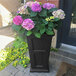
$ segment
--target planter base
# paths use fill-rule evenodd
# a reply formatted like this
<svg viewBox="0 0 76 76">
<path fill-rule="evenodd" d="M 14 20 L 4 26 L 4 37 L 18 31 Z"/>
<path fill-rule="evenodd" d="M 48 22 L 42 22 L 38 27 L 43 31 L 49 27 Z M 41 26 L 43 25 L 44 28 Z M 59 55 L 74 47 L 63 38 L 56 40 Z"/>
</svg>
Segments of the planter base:
<svg viewBox="0 0 76 76">
<path fill-rule="evenodd" d="M 39 69 L 41 68 L 37 69 L 36 68 L 34 69 L 35 68 L 30 68 L 30 72 L 49 72 L 49 68 L 47 69 Z"/>
<path fill-rule="evenodd" d="M 49 35 L 44 34 L 40 39 L 35 37 L 32 35 L 28 37 L 27 38 L 29 49 L 30 59 L 31 67 L 30 72 L 49 72 L 49 60 L 50 48 L 51 44 L 52 36 L 47 36 Z"/>
</svg>

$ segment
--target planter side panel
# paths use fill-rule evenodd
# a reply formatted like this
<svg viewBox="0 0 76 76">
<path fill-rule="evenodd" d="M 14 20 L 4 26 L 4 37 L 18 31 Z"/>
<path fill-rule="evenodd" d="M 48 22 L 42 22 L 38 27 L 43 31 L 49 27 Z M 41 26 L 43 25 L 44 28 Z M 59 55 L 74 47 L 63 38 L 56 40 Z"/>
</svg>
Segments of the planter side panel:
<svg viewBox="0 0 76 76">
<path fill-rule="evenodd" d="M 29 48 L 29 52 L 31 60 L 31 68 L 32 70 L 30 71 L 38 71 L 36 72 L 41 71 L 39 72 L 43 71 L 46 72 L 44 71 L 49 71 L 49 56 L 50 48 L 51 44 L 52 36 L 50 36 L 44 35 L 43 37 L 39 39 L 34 37 L 35 36 L 31 36 L 27 37 L 28 44 Z"/>
</svg>

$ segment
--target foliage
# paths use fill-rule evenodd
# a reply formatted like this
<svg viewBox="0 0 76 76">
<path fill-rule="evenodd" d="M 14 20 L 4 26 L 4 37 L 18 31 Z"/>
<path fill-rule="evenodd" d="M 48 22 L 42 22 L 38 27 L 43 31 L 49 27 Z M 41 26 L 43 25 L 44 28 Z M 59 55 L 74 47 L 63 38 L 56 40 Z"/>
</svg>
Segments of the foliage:
<svg viewBox="0 0 76 76">
<path fill-rule="evenodd" d="M 19 13 L 17 14 L 17 17 L 18 15 L 21 16 L 23 19 L 27 19 L 27 18 L 31 19 L 32 21 L 34 21 L 35 24 L 35 27 L 32 30 L 26 30 L 25 28 L 22 28 L 22 26 L 21 25 L 18 25 L 19 26 L 15 25 L 14 23 L 13 28 L 15 31 L 17 31 L 17 33 L 21 33 L 21 34 L 24 34 L 28 36 L 30 36 L 31 34 L 35 35 L 37 38 L 40 38 L 45 32 L 47 35 L 54 35 L 54 29 L 59 29 L 59 26 L 61 25 L 61 19 L 60 18 L 55 18 L 52 13 L 55 11 L 57 11 L 59 9 L 55 7 L 55 8 L 53 8 L 48 10 L 48 9 L 45 9 L 45 8 L 41 7 L 43 9 L 40 12 L 34 12 L 34 11 L 32 11 L 32 9 L 29 7 L 26 8 L 29 14 L 27 14 L 25 13 L 25 14 L 23 14 L 22 13 L 21 14 Z M 60 9 L 58 14 L 60 13 L 61 14 L 61 12 L 60 12 L 61 10 Z M 54 17 L 54 19 L 51 18 L 51 17 Z M 19 10 L 20 12 L 24 12 Z M 25 6 L 26 4 L 24 5 Z M 23 8 L 21 9 L 22 10 Z M 41 5 L 42 6 L 42 5 Z M 25 11 L 24 11 L 25 12 Z"/>
<path fill-rule="evenodd" d="M 57 52 L 58 52 L 58 49 L 56 48 L 51 48 L 50 51 Z"/>
<path fill-rule="evenodd" d="M 4 69 L 7 65 L 11 63 L 12 61 L 13 63 L 13 67 L 14 65 L 15 67 L 19 64 L 24 67 L 28 67 L 26 66 L 28 65 L 30 60 L 29 57 L 26 56 L 27 50 L 28 52 L 28 47 L 27 43 L 22 40 L 21 38 L 17 37 L 15 41 L 13 43 L 13 47 L 10 47 L 9 49 L 9 47 L 4 50 L 1 50 L 0 53 L 0 70 Z M 16 61 L 16 59 L 17 59 L 17 60 Z M 13 62 L 13 61 L 14 61 L 15 62 Z"/>
</svg>

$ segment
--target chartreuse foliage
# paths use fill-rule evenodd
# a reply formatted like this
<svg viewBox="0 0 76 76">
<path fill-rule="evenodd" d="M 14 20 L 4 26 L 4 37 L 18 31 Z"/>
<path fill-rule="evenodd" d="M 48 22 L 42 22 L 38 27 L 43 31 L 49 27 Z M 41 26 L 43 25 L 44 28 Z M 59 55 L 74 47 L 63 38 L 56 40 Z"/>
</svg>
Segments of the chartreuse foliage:
<svg viewBox="0 0 76 76">
<path fill-rule="evenodd" d="M 14 65 L 15 67 L 19 64 L 24 67 L 28 67 L 26 66 L 28 65 L 30 60 L 29 57 L 26 56 L 26 52 L 28 51 L 28 47 L 27 43 L 22 40 L 21 38 L 17 37 L 13 44 L 13 46 L 9 48 L 9 47 L 4 50 L 1 50 L 0 53 L 0 70 L 4 69 L 7 65 L 11 63 L 12 61 L 13 63 L 13 67 Z M 17 60 L 16 61 L 16 59 L 17 59 Z M 13 62 L 13 61 L 14 61 L 15 62 Z"/>
</svg>

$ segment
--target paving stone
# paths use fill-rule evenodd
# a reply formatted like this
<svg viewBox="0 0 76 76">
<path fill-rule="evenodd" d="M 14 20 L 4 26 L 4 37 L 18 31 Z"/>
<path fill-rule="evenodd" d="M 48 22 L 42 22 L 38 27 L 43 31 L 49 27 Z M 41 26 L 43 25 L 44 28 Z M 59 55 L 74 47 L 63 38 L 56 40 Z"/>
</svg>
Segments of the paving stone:
<svg viewBox="0 0 76 76">
<path fill-rule="evenodd" d="M 39 73 L 30 73 L 30 76 L 38 76 L 39 75 L 40 76 Z"/>
<path fill-rule="evenodd" d="M 11 73 L 7 72 L 9 71 L 3 70 L 1 71 L 0 72 L 0 76 L 11 76 Z"/>
<path fill-rule="evenodd" d="M 30 76 L 56 76 L 56 71 L 52 71 L 54 72 L 44 73 L 30 73 Z"/>
<path fill-rule="evenodd" d="M 24 76 L 30 76 L 30 73 L 24 73 Z"/>
<path fill-rule="evenodd" d="M 30 74 L 30 66 L 29 68 L 25 68 L 23 72 L 26 73 Z"/>
<path fill-rule="evenodd" d="M 21 67 L 23 66 L 18 65 L 16 68 L 21 71 L 24 71 L 25 68 Z"/>
<path fill-rule="evenodd" d="M 57 71 L 54 70 L 49 73 L 45 75 L 47 76 L 56 76 L 57 72 Z"/>
<path fill-rule="evenodd" d="M 46 73 L 41 73 L 36 76 L 50 76 L 50 72 Z"/>
<path fill-rule="evenodd" d="M 53 74 L 53 76 L 55 76 L 56 73 L 56 71 L 51 71 L 47 73 L 38 73 L 38 72 L 32 73 L 30 72 L 30 68 L 27 68 L 24 70 L 25 76 L 50 76 L 51 75 L 52 76 L 52 74 Z M 54 74 L 53 73 L 54 73 Z"/>
<path fill-rule="evenodd" d="M 11 64 L 8 66 L 3 70 L 5 72 L 0 72 L 0 76 L 56 76 L 56 75 L 58 68 L 56 71 L 55 67 L 56 68 L 60 65 L 57 65 L 61 63 L 59 61 L 52 58 L 52 57 L 48 60 L 50 60 L 50 64 L 49 62 L 50 66 L 49 65 L 50 72 L 48 73 L 43 73 L 45 72 L 40 73 L 36 72 L 32 73 L 30 71 L 30 65 L 26 68 L 21 67 L 23 66 L 18 65 L 16 68 L 11 65 Z"/>
<path fill-rule="evenodd" d="M 15 73 L 19 71 L 19 70 L 14 67 L 11 65 L 10 65 L 6 67 L 5 70 L 14 75 Z"/>
<path fill-rule="evenodd" d="M 46 76 L 46 73 L 40 73 L 38 74 L 36 75 L 38 76 Z M 48 72 L 47 74 L 49 74 Z"/>
<path fill-rule="evenodd" d="M 20 71 L 16 73 L 15 76 L 25 76 L 24 73 L 25 72 Z"/>
<path fill-rule="evenodd" d="M 14 76 L 12 73 L 10 76 Z"/>
<path fill-rule="evenodd" d="M 61 62 L 61 61 L 52 57 L 50 57 L 49 59 L 50 63 L 49 61 L 50 66 L 49 64 L 50 69 L 49 67 L 50 71 L 54 70 L 58 70 L 60 66 Z"/>
<path fill-rule="evenodd" d="M 30 68 L 31 64 L 28 64 L 27 68 Z"/>
</svg>

